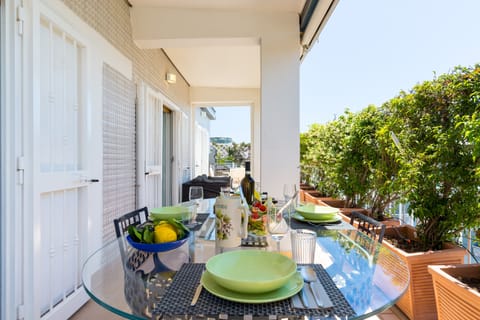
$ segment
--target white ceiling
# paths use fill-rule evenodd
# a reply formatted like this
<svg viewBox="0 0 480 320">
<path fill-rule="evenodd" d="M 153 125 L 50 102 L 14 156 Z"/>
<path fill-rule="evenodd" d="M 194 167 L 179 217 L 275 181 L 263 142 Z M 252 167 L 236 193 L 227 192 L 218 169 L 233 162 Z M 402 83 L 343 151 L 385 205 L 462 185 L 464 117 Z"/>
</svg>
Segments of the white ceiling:
<svg viewBox="0 0 480 320">
<path fill-rule="evenodd" d="M 260 87 L 260 48 L 257 44 L 256 46 L 237 46 L 219 47 L 215 46 L 183 48 L 165 48 L 164 50 L 171 60 L 174 63 L 190 85 L 194 87 L 219 87 L 242 88 L 256 88 Z"/>
<path fill-rule="evenodd" d="M 162 48 L 191 87 L 260 88 L 260 48 L 258 44 L 247 44 L 249 45 L 223 46 L 202 46 L 183 48 Z M 183 8 L 214 9 L 232 9 L 252 11 L 262 11 L 295 12 L 300 14 L 306 0 L 129 0 L 132 6 Z"/>
</svg>

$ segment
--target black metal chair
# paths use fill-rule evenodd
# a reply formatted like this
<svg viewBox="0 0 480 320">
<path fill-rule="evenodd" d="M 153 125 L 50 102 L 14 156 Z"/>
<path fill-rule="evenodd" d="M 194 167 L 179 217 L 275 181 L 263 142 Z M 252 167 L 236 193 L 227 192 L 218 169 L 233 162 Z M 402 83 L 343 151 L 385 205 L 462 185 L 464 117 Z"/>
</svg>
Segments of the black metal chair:
<svg viewBox="0 0 480 320">
<path fill-rule="evenodd" d="M 148 217 L 148 207 L 143 207 L 143 208 L 135 210 L 120 217 L 114 220 L 114 224 L 115 228 L 116 236 L 118 238 L 126 234 L 129 226 L 132 225 L 136 226 L 147 221 Z"/>
<path fill-rule="evenodd" d="M 135 314 L 145 316 L 149 304 L 149 300 L 145 293 L 145 288 L 147 284 L 145 273 L 142 267 L 148 259 L 151 259 L 152 255 L 151 253 L 138 250 L 133 250 L 127 243 L 126 236 L 128 227 L 132 225 L 137 226 L 147 221 L 148 217 L 148 208 L 144 207 L 125 214 L 118 218 L 114 219 L 114 223 L 115 231 L 119 246 L 124 268 L 124 280 L 125 284 L 124 293 L 128 304 Z"/>
<path fill-rule="evenodd" d="M 383 240 L 384 234 L 385 233 L 386 225 L 376 220 L 357 211 L 352 211 L 351 217 L 350 224 L 354 226 L 359 230 L 367 234 L 371 238 L 378 241 L 380 244 Z"/>
</svg>

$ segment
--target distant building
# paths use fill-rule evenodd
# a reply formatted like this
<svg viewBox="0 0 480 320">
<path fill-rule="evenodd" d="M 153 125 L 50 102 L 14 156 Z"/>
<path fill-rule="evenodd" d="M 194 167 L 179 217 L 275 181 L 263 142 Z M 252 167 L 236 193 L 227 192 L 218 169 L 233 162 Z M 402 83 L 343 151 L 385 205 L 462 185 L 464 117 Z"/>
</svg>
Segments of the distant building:
<svg viewBox="0 0 480 320">
<path fill-rule="evenodd" d="M 233 142 L 232 138 L 228 137 L 211 137 L 210 140 L 211 143 L 222 144 L 231 145 Z"/>
<path fill-rule="evenodd" d="M 228 154 L 227 149 L 232 146 L 233 142 L 232 138 L 228 137 L 211 137 L 210 140 L 211 145 L 210 152 L 213 152 L 215 149 L 215 157 L 225 158 Z"/>
</svg>

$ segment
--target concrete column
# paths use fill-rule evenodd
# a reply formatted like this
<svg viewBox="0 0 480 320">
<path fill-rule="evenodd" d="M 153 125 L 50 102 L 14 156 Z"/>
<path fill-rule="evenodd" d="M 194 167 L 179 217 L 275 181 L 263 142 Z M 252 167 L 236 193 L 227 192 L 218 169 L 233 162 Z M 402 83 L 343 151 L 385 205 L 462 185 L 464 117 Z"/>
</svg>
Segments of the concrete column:
<svg viewBox="0 0 480 320">
<path fill-rule="evenodd" d="M 261 94 L 260 135 L 261 139 L 260 156 L 260 179 L 262 188 L 278 199 L 283 199 L 283 184 L 288 183 L 298 184 L 300 178 L 299 161 L 299 78 L 300 62 L 298 58 L 298 36 L 293 29 L 292 33 L 262 38 L 261 45 Z"/>
</svg>

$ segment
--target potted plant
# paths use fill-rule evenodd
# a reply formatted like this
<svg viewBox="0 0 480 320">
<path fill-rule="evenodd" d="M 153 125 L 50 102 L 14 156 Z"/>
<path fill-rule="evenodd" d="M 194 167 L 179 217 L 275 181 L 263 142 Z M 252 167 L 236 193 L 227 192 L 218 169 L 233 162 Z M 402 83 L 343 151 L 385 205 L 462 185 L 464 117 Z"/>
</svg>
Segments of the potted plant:
<svg viewBox="0 0 480 320">
<path fill-rule="evenodd" d="M 474 173 L 478 169 L 479 163 L 473 152 L 474 146 L 467 141 L 461 119 L 471 116 L 478 110 L 478 101 L 480 89 L 480 67 L 457 68 L 452 72 L 430 81 L 426 81 L 415 86 L 409 93 L 403 92 L 397 97 L 384 104 L 383 108 L 389 115 L 388 132 L 395 132 L 392 136 L 397 148 L 400 178 L 408 191 L 405 198 L 409 205 L 408 211 L 417 221 L 415 228 L 397 230 L 393 229 L 386 232 L 387 239 L 393 233 L 401 234 L 399 239 L 412 247 L 408 251 L 397 248 L 384 241 L 384 244 L 404 258 L 410 270 L 410 286 L 406 294 L 397 304 L 410 319 L 436 319 L 436 312 L 432 281 L 428 271 L 428 265 L 443 264 L 463 264 L 465 250 L 452 244 L 462 231 L 479 224 L 480 177 Z"/>
<path fill-rule="evenodd" d="M 459 265 L 451 265 L 445 266 L 443 265 L 429 266 L 429 271 L 432 276 L 433 282 L 437 309 L 438 319 L 451 319 L 454 315 L 457 319 L 468 320 L 473 320 L 478 319 L 480 312 L 480 264 L 463 264 Z"/>
<path fill-rule="evenodd" d="M 432 277 L 434 287 L 438 319 L 451 319 L 453 315 L 459 319 L 478 319 L 480 312 L 480 264 L 463 264 L 443 266 L 429 266 L 429 271 Z M 474 161 L 480 157 L 480 109 L 471 114 L 462 115 L 455 118 L 460 121 L 457 126 L 462 128 L 465 140 L 472 148 L 472 153 Z M 478 243 L 480 240 L 480 228 L 470 234 L 474 234 L 474 241 Z M 474 173 L 475 177 L 480 177 L 480 167 L 477 163 Z"/>
<path fill-rule="evenodd" d="M 317 189 L 333 196 L 318 197 L 311 193 L 304 196 L 306 201 L 317 202 L 339 208 L 345 215 L 349 215 L 352 211 L 362 211 L 378 220 L 385 220 L 387 216 L 385 210 L 393 202 L 400 199 L 403 190 L 400 181 L 396 179 L 398 168 L 393 152 L 389 152 L 390 140 L 384 138 L 379 130 L 385 121 L 384 113 L 372 105 L 358 113 L 354 113 L 347 111 L 336 120 L 324 125 L 314 125 L 303 137 L 301 159 L 304 165 L 314 165 Z M 309 167 L 311 173 L 314 169 Z"/>
<path fill-rule="evenodd" d="M 337 141 L 342 132 L 333 122 L 326 124 L 313 124 L 308 131 L 300 135 L 300 159 L 302 179 L 311 185 L 315 186 L 316 197 L 338 197 L 340 196 L 338 187 L 334 178 L 333 168 L 337 160 L 332 150 L 332 141 Z"/>
</svg>

